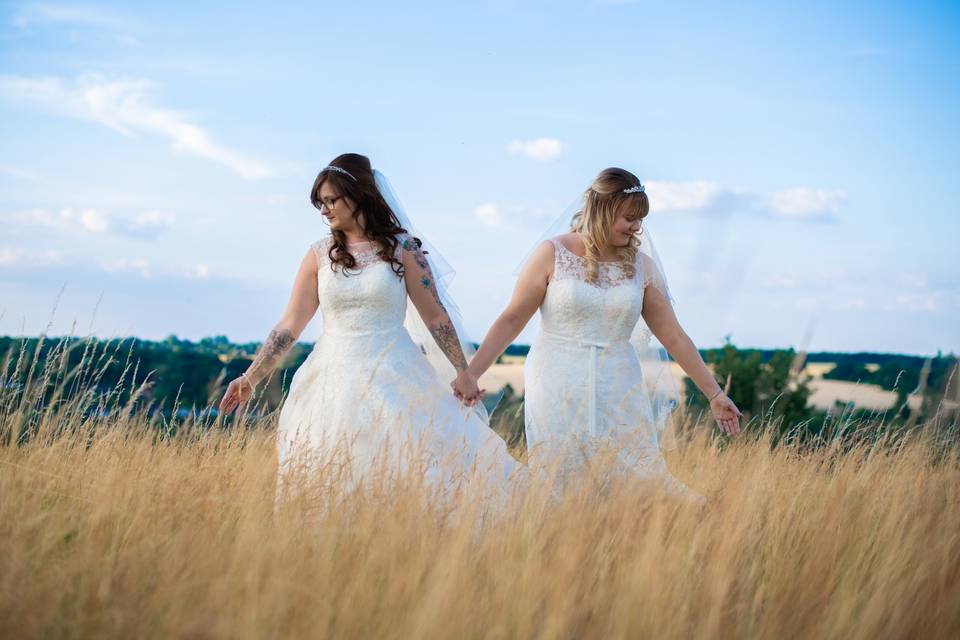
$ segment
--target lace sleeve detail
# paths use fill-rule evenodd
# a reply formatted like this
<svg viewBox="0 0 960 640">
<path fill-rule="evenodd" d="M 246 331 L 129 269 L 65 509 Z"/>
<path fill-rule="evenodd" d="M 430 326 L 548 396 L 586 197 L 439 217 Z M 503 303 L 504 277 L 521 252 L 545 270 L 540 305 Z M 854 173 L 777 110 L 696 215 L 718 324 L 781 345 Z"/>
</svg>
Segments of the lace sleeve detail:
<svg viewBox="0 0 960 640">
<path fill-rule="evenodd" d="M 582 258 L 579 257 L 567 250 L 557 238 L 550 238 L 549 241 L 554 246 L 554 266 L 553 275 L 551 279 L 556 281 L 568 279 L 585 280 L 586 274 Z"/>
<path fill-rule="evenodd" d="M 644 289 L 651 285 L 661 292 L 669 301 L 671 298 L 663 273 L 658 269 L 655 262 L 647 255 L 643 253 L 639 253 L 638 269 L 642 279 Z"/>
<path fill-rule="evenodd" d="M 325 265 L 329 264 L 329 256 L 328 252 L 329 248 L 330 236 L 325 236 L 325 237 L 311 244 L 310 246 L 316 257 L 318 269 L 323 267 Z"/>
</svg>

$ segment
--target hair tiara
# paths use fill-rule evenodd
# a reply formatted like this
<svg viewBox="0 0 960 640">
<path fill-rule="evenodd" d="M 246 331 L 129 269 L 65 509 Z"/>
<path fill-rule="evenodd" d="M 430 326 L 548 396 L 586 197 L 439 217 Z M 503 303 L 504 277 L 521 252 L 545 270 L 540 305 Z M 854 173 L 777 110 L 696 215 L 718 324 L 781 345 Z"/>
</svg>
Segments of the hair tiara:
<svg viewBox="0 0 960 640">
<path fill-rule="evenodd" d="M 644 193 L 645 189 L 642 184 L 638 184 L 629 188 L 623 189 L 623 193 L 627 194 L 636 193 Z"/>
<path fill-rule="evenodd" d="M 328 171 L 335 171 L 345 175 L 351 179 L 356 183 L 357 180 L 351 173 L 344 169 L 340 167 L 332 165 L 328 165 L 321 170 L 320 173 Z"/>
</svg>

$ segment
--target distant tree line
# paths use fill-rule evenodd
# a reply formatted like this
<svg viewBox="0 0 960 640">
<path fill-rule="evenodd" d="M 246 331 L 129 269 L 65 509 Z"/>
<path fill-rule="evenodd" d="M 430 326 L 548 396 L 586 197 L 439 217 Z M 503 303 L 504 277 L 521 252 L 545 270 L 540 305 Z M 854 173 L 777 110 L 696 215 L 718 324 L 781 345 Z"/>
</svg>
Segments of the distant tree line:
<svg viewBox="0 0 960 640">
<path fill-rule="evenodd" d="M 227 382 L 244 372 L 260 346 L 259 342 L 233 343 L 223 336 L 210 337 L 194 342 L 171 336 L 159 342 L 130 338 L 105 341 L 79 338 L 24 338 L 0 337 L 0 357 L 4 358 L 0 372 L 5 390 L 25 384 L 31 371 L 41 366 L 49 354 L 54 352 L 64 370 L 98 365 L 101 371 L 93 382 L 104 391 L 121 385 L 120 400 L 139 389 L 138 401 L 159 411 L 184 410 L 204 410 L 216 405 Z M 802 373 L 804 363 L 833 361 L 836 365 L 825 378 L 878 385 L 898 393 L 899 418 L 907 419 L 906 398 L 922 385 L 925 399 L 924 414 L 931 414 L 936 408 L 935 398 L 956 397 L 957 357 L 938 354 L 931 358 L 891 354 L 859 353 L 812 353 L 799 357 L 794 350 L 739 349 L 728 341 L 723 347 L 700 352 L 734 401 L 749 415 L 777 419 L 787 426 L 817 418 L 819 414 L 809 406 L 810 379 Z M 279 406 L 293 375 L 313 346 L 298 342 L 260 392 L 261 407 L 268 411 Z M 707 403 L 687 379 L 689 410 L 708 411 Z M 530 348 L 525 345 L 511 345 L 506 354 L 524 356 Z M 512 390 L 507 390 L 507 399 L 512 398 Z M 520 400 L 513 397 L 511 407 Z"/>
</svg>

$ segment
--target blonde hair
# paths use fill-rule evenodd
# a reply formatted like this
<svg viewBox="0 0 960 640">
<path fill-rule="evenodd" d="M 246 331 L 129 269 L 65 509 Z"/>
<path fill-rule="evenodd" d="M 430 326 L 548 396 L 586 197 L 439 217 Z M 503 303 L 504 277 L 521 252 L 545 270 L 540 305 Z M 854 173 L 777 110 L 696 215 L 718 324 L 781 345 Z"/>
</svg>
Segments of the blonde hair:
<svg viewBox="0 0 960 640">
<path fill-rule="evenodd" d="M 649 212 L 649 202 L 645 192 L 624 193 L 625 189 L 635 187 L 641 183 L 635 175 L 624 169 L 614 167 L 605 169 L 599 173 L 585 194 L 583 208 L 574 215 L 571 224 L 571 230 L 579 235 L 585 245 L 585 257 L 587 264 L 587 282 L 596 282 L 599 270 L 598 258 L 603 250 L 609 243 L 613 225 L 622 208 L 628 206 L 636 207 L 642 220 Z M 632 278 L 635 274 L 635 263 L 640 243 L 639 239 L 634 236 L 626 247 L 616 247 L 617 261 L 627 277 Z"/>
</svg>

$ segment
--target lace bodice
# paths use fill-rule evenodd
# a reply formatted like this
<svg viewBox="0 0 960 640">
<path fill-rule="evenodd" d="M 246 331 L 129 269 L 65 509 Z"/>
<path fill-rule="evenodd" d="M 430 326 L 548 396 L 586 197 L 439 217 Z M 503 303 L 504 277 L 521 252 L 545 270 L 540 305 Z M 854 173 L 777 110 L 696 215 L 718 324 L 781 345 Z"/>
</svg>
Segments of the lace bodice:
<svg viewBox="0 0 960 640">
<path fill-rule="evenodd" d="M 318 264 L 318 289 L 324 332 L 356 334 L 386 332 L 403 327 L 407 303 L 407 294 L 403 279 L 397 276 L 389 264 L 378 255 L 379 245 L 375 243 L 365 243 L 351 246 L 350 251 L 357 263 L 355 267 L 345 272 L 338 266 L 332 270 L 328 252 L 332 239 L 328 236 L 312 245 Z M 401 236 L 397 249 L 397 256 L 399 260 L 403 240 Z"/>
<path fill-rule="evenodd" d="M 587 270 L 587 263 L 586 259 L 573 253 L 568 249 L 557 239 L 551 240 L 555 248 L 555 260 L 553 280 L 574 279 L 586 282 Z M 626 273 L 619 263 L 607 262 L 598 262 L 597 281 L 591 284 L 597 288 L 608 289 L 633 280 L 628 278 Z"/>
<path fill-rule="evenodd" d="M 642 311 L 645 285 L 654 281 L 652 274 L 654 270 L 645 255 L 639 253 L 635 274 L 629 278 L 620 264 L 600 262 L 597 282 L 589 284 L 586 279 L 587 269 L 586 259 L 571 252 L 557 238 L 551 240 L 555 250 L 554 271 L 541 306 L 542 328 L 545 333 L 573 340 L 604 345 L 629 340 Z"/>
</svg>

